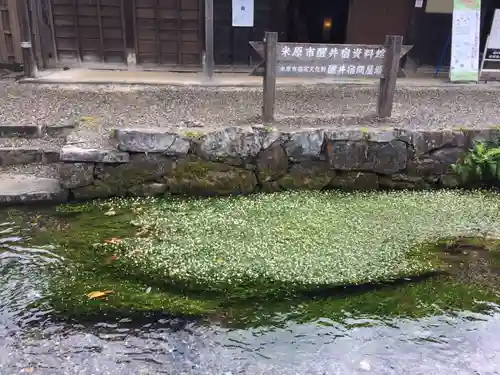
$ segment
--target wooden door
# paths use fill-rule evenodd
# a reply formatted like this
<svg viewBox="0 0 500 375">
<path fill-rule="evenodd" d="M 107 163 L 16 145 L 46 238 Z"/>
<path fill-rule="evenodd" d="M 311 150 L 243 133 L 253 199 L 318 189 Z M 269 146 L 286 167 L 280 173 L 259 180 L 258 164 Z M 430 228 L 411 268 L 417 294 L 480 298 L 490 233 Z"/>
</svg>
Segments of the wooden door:
<svg viewBox="0 0 500 375">
<path fill-rule="evenodd" d="M 126 37 L 126 28 L 124 16 L 125 0 L 51 0 L 50 14 L 53 33 L 53 42 L 56 53 L 56 59 L 61 62 L 86 62 L 125 63 L 127 58 Z"/>
<path fill-rule="evenodd" d="M 351 44 L 383 44 L 385 40 L 385 36 L 389 34 L 406 36 L 411 14 L 411 10 L 415 0 L 351 0 L 349 10 L 349 19 L 348 23 L 346 43 Z"/>
<path fill-rule="evenodd" d="M 138 64 L 178 65 L 189 66 L 201 66 L 203 26 L 203 2 L 199 0 L 135 0 L 135 22 L 136 56 Z"/>
</svg>

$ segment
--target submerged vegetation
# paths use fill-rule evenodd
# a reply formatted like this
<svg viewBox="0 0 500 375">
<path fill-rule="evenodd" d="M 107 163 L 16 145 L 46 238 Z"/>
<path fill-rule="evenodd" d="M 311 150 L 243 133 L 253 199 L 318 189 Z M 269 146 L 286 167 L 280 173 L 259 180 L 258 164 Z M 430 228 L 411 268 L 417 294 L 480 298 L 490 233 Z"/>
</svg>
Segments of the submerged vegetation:
<svg viewBox="0 0 500 375">
<path fill-rule="evenodd" d="M 297 320 L 313 318 L 322 311 L 329 311 L 329 317 L 354 308 L 392 316 L 418 314 L 424 315 L 440 309 L 471 308 L 477 300 L 494 300 L 497 296 L 483 276 L 490 265 L 500 268 L 498 239 L 500 235 L 500 195 L 490 192 L 437 191 L 433 192 L 340 193 L 336 192 L 294 192 L 243 197 L 202 199 L 119 199 L 58 207 L 58 214 L 37 223 L 30 241 L 32 245 L 52 243 L 65 261 L 51 267 L 47 297 L 39 302 L 66 316 L 84 318 L 161 312 L 175 315 L 196 316 L 251 325 L 274 320 L 271 316 L 289 314 Z M 445 271 L 452 278 L 444 284 L 441 277 L 426 278 Z M 250 317 L 245 311 L 261 311 L 260 318 Z M 482 251 L 473 260 L 470 255 L 476 247 Z M 464 268 L 475 275 L 464 280 Z M 420 280 L 408 284 L 408 278 Z M 261 302 L 273 300 L 272 306 Z M 496 254 L 487 257 L 480 254 Z"/>
</svg>

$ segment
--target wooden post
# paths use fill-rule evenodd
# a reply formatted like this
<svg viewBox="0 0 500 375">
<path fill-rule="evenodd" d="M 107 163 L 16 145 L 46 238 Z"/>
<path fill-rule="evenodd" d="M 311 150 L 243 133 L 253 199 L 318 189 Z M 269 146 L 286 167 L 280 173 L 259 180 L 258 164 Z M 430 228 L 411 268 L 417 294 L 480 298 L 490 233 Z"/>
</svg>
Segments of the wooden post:
<svg viewBox="0 0 500 375">
<path fill-rule="evenodd" d="M 27 5 L 26 0 L 17 0 L 17 7 L 20 26 L 21 41 L 21 45 L 23 61 L 24 73 L 26 77 L 33 78 L 36 76 L 37 68 L 34 58 L 33 54 L 33 50 L 31 38 L 31 30 L 29 22 L 29 18 L 28 9 Z"/>
<path fill-rule="evenodd" d="M 205 0 L 205 51 L 203 60 L 205 74 L 208 79 L 212 79 L 214 72 L 214 0 Z"/>
<path fill-rule="evenodd" d="M 399 64 L 402 47 L 403 37 L 401 36 L 388 35 L 385 42 L 386 50 L 383 73 L 380 80 L 377 107 L 377 114 L 379 118 L 387 118 L 391 116 L 393 105 L 394 96 L 399 68 Z"/>
<path fill-rule="evenodd" d="M 265 49 L 265 70 L 263 84 L 263 122 L 270 122 L 274 121 L 275 107 L 276 85 L 277 59 L 278 32 L 266 32 L 264 41 Z"/>
</svg>

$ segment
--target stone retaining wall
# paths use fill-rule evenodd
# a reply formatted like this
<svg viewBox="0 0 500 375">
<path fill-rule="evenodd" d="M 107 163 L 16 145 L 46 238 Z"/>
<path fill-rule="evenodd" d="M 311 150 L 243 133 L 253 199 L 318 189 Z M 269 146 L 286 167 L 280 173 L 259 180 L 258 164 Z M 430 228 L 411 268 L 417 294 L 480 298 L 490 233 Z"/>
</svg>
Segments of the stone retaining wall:
<svg viewBox="0 0 500 375">
<path fill-rule="evenodd" d="M 60 169 L 61 183 L 75 200 L 117 196 L 154 196 L 169 193 L 201 196 L 245 194 L 261 191 L 269 192 L 291 189 L 314 189 L 337 188 L 355 190 L 386 188 L 407 189 L 450 188 L 458 186 L 450 168 L 472 144 L 475 139 L 491 140 L 500 136 L 499 129 L 472 129 L 423 131 L 372 128 L 368 129 L 303 129 L 292 132 L 283 132 L 263 127 L 247 128 L 228 128 L 204 134 L 189 132 L 168 133 L 163 130 L 117 129 L 114 136 L 118 148 L 114 150 L 92 150 L 69 146 L 63 147 L 60 158 L 63 163 Z"/>
</svg>

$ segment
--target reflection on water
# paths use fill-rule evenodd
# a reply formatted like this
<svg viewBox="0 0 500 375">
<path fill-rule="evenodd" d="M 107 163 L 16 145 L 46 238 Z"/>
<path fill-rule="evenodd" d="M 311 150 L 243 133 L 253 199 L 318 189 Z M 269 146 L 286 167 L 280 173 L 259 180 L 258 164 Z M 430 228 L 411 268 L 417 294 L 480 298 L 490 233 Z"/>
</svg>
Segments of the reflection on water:
<svg viewBox="0 0 500 375">
<path fill-rule="evenodd" d="M 257 304 L 216 316 L 211 316 L 210 323 L 181 320 L 154 319 L 138 322 L 124 319 L 118 322 L 81 325 L 57 322 L 50 317 L 50 312 L 26 308 L 30 303 L 43 298 L 44 278 L 40 271 L 54 263 L 64 261 L 54 248 L 48 246 L 30 246 L 29 234 L 34 213 L 21 221 L 0 217 L 0 374 L 183 374 L 407 374 L 500 374 L 500 309 L 494 304 L 475 312 L 441 309 L 466 294 L 447 295 L 442 283 L 431 281 L 422 284 L 379 289 L 353 296 L 321 298 L 310 302 L 288 301 L 264 308 Z M 398 311 L 398 317 L 389 315 L 388 311 Z M 429 293 L 435 293 L 435 301 L 429 300 Z M 407 311 L 407 306 L 413 306 L 414 312 Z M 465 302 L 456 306 L 470 306 Z"/>
</svg>

